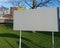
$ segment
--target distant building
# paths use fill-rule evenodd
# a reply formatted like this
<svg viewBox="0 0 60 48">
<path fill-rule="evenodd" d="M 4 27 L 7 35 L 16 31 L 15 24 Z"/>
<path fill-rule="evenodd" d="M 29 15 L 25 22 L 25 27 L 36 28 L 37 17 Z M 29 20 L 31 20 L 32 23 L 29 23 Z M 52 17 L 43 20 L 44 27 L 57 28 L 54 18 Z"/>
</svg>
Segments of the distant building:
<svg viewBox="0 0 60 48">
<path fill-rule="evenodd" d="M 5 14 L 4 17 L 13 18 L 14 10 L 16 10 L 16 7 L 10 7 L 10 14 Z"/>
<path fill-rule="evenodd" d="M 20 7 L 10 7 L 10 10 L 8 10 L 5 8 L 2 10 L 5 11 L 0 13 L 5 15 L 2 15 L 2 16 L 4 19 L 3 18 L 4 22 L 8 22 L 13 23 L 13 22 L 14 10 L 24 10 L 24 8 Z M 1 20 L 1 19 L 0 18 L 0 20 Z"/>
<path fill-rule="evenodd" d="M 6 17 L 13 18 L 14 12 L 14 10 L 25 10 L 25 8 L 19 7 L 10 7 L 10 14 L 6 14 L 4 17 Z"/>
<path fill-rule="evenodd" d="M 4 12 L 0 11 L 0 17 L 3 17 L 3 13 Z"/>
</svg>

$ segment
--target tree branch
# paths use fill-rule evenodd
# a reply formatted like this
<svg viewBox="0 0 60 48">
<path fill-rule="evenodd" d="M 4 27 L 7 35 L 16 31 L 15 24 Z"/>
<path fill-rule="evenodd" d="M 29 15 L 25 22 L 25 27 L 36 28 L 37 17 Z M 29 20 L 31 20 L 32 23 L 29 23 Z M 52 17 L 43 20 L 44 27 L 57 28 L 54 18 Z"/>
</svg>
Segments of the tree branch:
<svg viewBox="0 0 60 48">
<path fill-rule="evenodd" d="M 29 4 L 28 4 L 26 0 L 23 1 L 31 8 L 33 7 Z"/>
<path fill-rule="evenodd" d="M 52 0 L 48 0 L 44 2 L 40 2 L 36 7 L 43 6 L 51 1 Z"/>
</svg>

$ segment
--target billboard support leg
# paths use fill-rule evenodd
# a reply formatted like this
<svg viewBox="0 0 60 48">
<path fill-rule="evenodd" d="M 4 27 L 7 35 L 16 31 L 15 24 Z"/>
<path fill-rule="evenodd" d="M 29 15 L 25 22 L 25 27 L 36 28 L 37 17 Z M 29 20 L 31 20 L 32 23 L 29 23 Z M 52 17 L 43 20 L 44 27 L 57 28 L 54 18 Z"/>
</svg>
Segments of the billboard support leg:
<svg viewBox="0 0 60 48">
<path fill-rule="evenodd" d="M 19 48 L 21 48 L 21 33 L 22 31 L 20 29 L 20 37 L 19 44 Z"/>
<path fill-rule="evenodd" d="M 52 48 L 54 48 L 54 32 L 52 32 Z"/>
</svg>

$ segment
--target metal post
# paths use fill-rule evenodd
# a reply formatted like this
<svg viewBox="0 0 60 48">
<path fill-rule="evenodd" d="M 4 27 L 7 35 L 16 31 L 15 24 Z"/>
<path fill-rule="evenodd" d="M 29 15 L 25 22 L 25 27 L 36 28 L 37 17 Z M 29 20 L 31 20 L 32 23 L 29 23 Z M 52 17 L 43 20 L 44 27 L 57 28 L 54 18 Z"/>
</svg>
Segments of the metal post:
<svg viewBox="0 0 60 48">
<path fill-rule="evenodd" d="M 54 48 L 54 32 L 52 32 L 52 48 Z"/>
<path fill-rule="evenodd" d="M 20 37 L 19 44 L 19 48 L 21 48 L 21 33 L 22 31 L 20 29 Z"/>
</svg>

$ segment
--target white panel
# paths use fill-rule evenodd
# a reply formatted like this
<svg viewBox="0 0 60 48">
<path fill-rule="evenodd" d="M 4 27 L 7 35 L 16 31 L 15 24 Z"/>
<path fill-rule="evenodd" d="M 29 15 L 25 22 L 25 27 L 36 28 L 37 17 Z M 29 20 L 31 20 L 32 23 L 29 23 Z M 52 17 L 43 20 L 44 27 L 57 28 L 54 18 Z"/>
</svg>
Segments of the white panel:
<svg viewBox="0 0 60 48">
<path fill-rule="evenodd" d="M 14 30 L 25 30 L 30 31 L 34 30 L 39 31 L 58 31 L 58 19 L 57 12 L 57 8 L 42 8 L 38 9 L 25 10 L 21 11 L 23 10 L 19 11 L 15 11 L 14 14 Z"/>
</svg>

